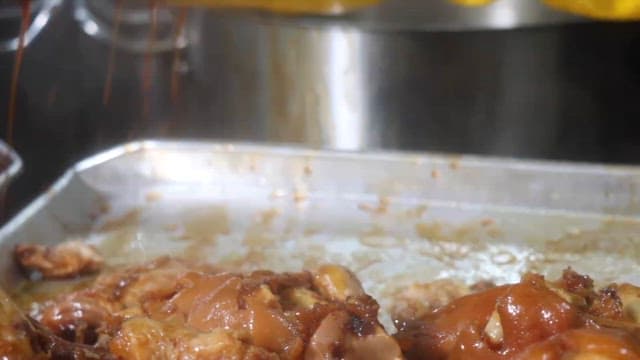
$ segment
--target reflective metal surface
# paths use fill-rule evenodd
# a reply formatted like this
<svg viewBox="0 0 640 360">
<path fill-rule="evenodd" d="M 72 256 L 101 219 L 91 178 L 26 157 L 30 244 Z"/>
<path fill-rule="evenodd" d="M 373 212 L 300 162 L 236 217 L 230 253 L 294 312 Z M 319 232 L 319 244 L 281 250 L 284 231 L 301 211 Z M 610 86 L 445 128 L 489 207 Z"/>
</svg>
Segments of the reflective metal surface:
<svg viewBox="0 0 640 360">
<path fill-rule="evenodd" d="M 74 17 L 86 35 L 128 51 L 142 53 L 146 51 L 157 52 L 169 51 L 175 48 L 184 48 L 186 44 L 183 36 L 176 36 L 176 14 L 178 10 L 169 9 L 158 5 L 152 7 L 148 1 L 129 2 L 113 0 L 74 0 Z M 116 25 L 119 29 L 115 32 Z"/>
<path fill-rule="evenodd" d="M 428 31 L 453 31 L 499 29 L 510 29 L 520 27 L 539 26 L 563 23 L 573 23 L 586 21 L 579 17 L 557 11 L 544 5 L 541 0 L 500 0 L 486 6 L 463 7 L 446 0 L 387 0 L 378 5 L 353 14 L 347 18 L 345 22 L 369 29 Z"/>
<path fill-rule="evenodd" d="M 19 85 L 15 146 L 26 162 L 24 176 L 10 189 L 8 202 L 13 212 L 46 186 L 67 166 L 95 150 L 136 137 L 215 138 L 303 143 L 310 146 L 343 149 L 407 149 L 605 162 L 638 162 L 640 117 L 640 25 L 636 23 L 583 23 L 568 19 L 560 24 L 527 26 L 504 30 L 455 27 L 456 31 L 445 31 L 434 21 L 422 31 L 395 31 L 392 27 L 367 25 L 368 17 L 391 16 L 391 12 L 374 9 L 342 18 L 295 18 L 246 13 L 197 10 L 189 12 L 183 50 L 155 52 L 150 63 L 138 49 L 117 48 L 110 102 L 103 103 L 110 44 L 88 33 L 74 17 L 79 2 L 67 1 L 27 49 Z M 7 99 L 14 54 L 4 52 L 0 57 L 0 99 Z M 510 3 L 526 3 L 518 1 L 499 1 L 482 14 Z M 0 101 L 0 115 L 7 113 L 6 101 Z M 151 74 L 151 87 L 145 87 L 144 74 Z M 172 84 L 177 85 L 178 95 L 172 94 Z M 553 19 L 544 15 L 537 20 Z"/>
<path fill-rule="evenodd" d="M 137 263 L 165 255 L 183 256 L 193 260 L 204 260 L 233 271 L 263 269 L 278 271 L 298 271 L 326 263 L 344 264 L 356 273 L 368 292 L 381 302 L 383 322 L 391 325 L 385 314 L 397 290 L 418 282 L 427 282 L 443 278 L 459 279 L 469 284 L 489 280 L 501 283 L 517 281 L 523 272 L 535 271 L 555 279 L 569 265 L 578 272 L 593 274 L 596 281 L 639 283 L 640 257 L 636 249 L 639 238 L 640 168 L 506 160 L 491 158 L 388 152 L 347 153 L 231 143 L 146 141 L 119 146 L 78 163 L 0 231 L 0 253 L 9 254 L 17 243 L 53 244 L 72 239 L 88 241 L 99 249 L 109 266 Z M 11 256 L 0 257 L 0 284 L 8 289 L 18 273 Z"/>
<path fill-rule="evenodd" d="M 3 141 L 0 140 L 0 192 L 5 191 L 10 182 L 19 174 L 22 169 L 22 160 L 14 150 L 8 145 Z"/>
<path fill-rule="evenodd" d="M 233 129 L 272 140 L 302 142 L 318 146 L 346 149 L 378 147 L 473 152 L 529 157 L 561 157 L 596 160 L 603 156 L 600 142 L 606 141 L 607 122 L 629 124 L 630 117 L 640 115 L 633 99 L 640 94 L 638 54 L 639 24 L 580 24 L 522 29 L 511 31 L 442 31 L 406 32 L 366 31 L 353 25 L 330 23 L 312 26 L 273 19 L 222 16 L 215 13 L 200 13 L 190 21 L 188 61 L 191 70 L 188 76 L 196 85 L 186 90 L 189 96 L 199 97 L 200 106 L 196 115 L 216 114 Z"/>
<path fill-rule="evenodd" d="M 22 11 L 20 2 L 16 1 L 5 1 L 0 3 L 0 52 L 15 51 L 18 46 L 18 37 L 20 26 L 22 19 Z M 28 46 L 35 38 L 42 31 L 49 21 L 50 17 L 53 16 L 63 0 L 31 0 L 31 12 L 30 25 L 25 34 L 25 46 Z"/>
</svg>

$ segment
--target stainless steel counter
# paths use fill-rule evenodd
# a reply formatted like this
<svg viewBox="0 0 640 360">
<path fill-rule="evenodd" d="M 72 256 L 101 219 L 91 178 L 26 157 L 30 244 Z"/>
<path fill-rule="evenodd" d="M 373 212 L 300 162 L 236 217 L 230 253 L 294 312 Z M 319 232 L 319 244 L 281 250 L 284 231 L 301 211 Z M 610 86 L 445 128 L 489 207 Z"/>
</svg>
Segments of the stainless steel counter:
<svg viewBox="0 0 640 360">
<path fill-rule="evenodd" d="M 102 96 L 109 51 L 108 43 L 87 35 L 73 18 L 75 3 L 67 0 L 27 50 L 20 82 L 15 146 L 25 161 L 25 171 L 11 189 L 9 202 L 14 210 L 47 185 L 71 163 L 101 148 L 135 137 L 221 138 L 238 140 L 296 142 L 314 146 L 346 149 L 391 148 L 608 162 L 638 162 L 637 120 L 640 116 L 640 24 L 616 24 L 583 23 L 563 15 L 541 16 L 545 21 L 536 25 L 523 20 L 516 29 L 503 30 L 477 22 L 474 26 L 445 28 L 435 20 L 428 26 L 406 25 L 412 31 L 397 31 L 401 27 L 372 26 L 369 20 L 386 13 L 382 7 L 347 19 L 310 18 L 303 21 L 271 16 L 199 11 L 190 13 L 180 69 L 181 96 L 177 102 L 171 100 L 170 87 L 173 52 L 157 52 L 150 67 L 154 85 L 147 90 L 148 114 L 143 109 L 144 56 L 121 48 L 116 54 L 111 103 L 103 105 Z M 7 99 L 13 54 L 2 53 L 0 63 L 0 99 Z M 0 115 L 7 112 L 5 101 L 0 101 Z"/>
</svg>

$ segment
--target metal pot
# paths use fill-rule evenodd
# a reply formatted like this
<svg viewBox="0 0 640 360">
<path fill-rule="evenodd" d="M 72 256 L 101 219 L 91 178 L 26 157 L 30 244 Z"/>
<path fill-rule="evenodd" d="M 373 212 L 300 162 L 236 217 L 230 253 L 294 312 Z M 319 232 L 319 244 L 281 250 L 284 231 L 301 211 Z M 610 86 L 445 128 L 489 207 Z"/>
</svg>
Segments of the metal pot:
<svg viewBox="0 0 640 360">
<path fill-rule="evenodd" d="M 304 143 L 331 148 L 354 149 L 383 147 L 497 154 L 509 156 L 591 158 L 601 156 L 605 121 L 625 122 L 629 116 L 640 116 L 640 112 L 630 99 L 640 96 L 638 52 L 638 24 L 609 24 L 589 23 L 542 7 L 534 1 L 500 1 L 487 8 L 471 10 L 436 2 L 398 1 L 344 19 L 250 16 L 202 10 L 191 17 L 188 35 L 188 62 L 191 67 L 189 97 L 195 101 L 187 106 L 189 117 L 209 117 L 212 128 L 220 117 L 231 132 L 263 139 Z"/>
</svg>

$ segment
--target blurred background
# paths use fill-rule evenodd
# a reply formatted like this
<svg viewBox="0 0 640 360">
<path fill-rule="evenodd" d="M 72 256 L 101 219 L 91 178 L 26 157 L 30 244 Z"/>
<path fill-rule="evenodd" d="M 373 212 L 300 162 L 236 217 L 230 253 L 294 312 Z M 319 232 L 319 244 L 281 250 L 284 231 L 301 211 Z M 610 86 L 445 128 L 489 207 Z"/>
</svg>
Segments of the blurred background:
<svg viewBox="0 0 640 360">
<path fill-rule="evenodd" d="M 203 0 L 159 2 L 126 0 L 31 0 L 24 56 L 17 85 L 13 145 L 24 160 L 24 172 L 11 187 L 6 202 L 11 213 L 42 191 L 74 162 L 106 147 L 139 138 L 183 138 L 290 143 L 341 150 L 396 149 L 614 163 L 640 163 L 640 22 L 605 21 L 561 11 L 532 0 L 499 0 L 483 7 L 465 7 L 442 0 L 326 0 L 314 2 L 273 0 L 270 6 L 258 6 L 266 1 Z M 0 0 L 0 133 L 5 139 L 10 90 L 22 13 L 20 0 Z M 614 13 L 594 14 L 602 19 L 634 18 Z M 235 9 L 207 6 L 215 2 Z M 470 3 L 485 1 L 457 0 Z"/>
</svg>

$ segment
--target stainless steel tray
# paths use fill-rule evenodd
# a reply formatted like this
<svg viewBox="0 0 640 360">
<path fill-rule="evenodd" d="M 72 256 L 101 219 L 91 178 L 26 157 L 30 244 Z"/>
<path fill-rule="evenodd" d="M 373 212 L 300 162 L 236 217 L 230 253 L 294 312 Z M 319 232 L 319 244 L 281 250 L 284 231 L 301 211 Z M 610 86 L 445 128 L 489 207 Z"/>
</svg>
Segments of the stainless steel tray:
<svg viewBox="0 0 640 360">
<path fill-rule="evenodd" d="M 7 144 L 4 141 L 0 140 L 0 191 L 4 190 L 10 181 L 21 171 L 22 167 L 22 162 L 20 158 L 14 150 Z"/>
<path fill-rule="evenodd" d="M 300 270 L 324 262 L 342 263 L 355 270 L 367 288 L 386 308 L 397 289 L 412 283 L 451 277 L 470 282 L 489 279 L 499 282 L 515 281 L 523 271 L 532 270 L 554 275 L 569 265 L 602 281 L 628 281 L 639 283 L 640 234 L 640 168 L 541 162 L 429 154 L 389 153 L 342 153 L 256 145 L 191 142 L 141 141 L 123 145 L 84 160 L 67 172 L 62 178 L 0 230 L 0 249 L 7 255 L 18 242 L 56 243 L 71 238 L 82 238 L 97 245 L 112 265 L 141 261 L 167 253 L 212 261 L 236 269 Z M 4 286 L 10 286 L 16 277 L 10 255 L 0 260 Z"/>
</svg>

